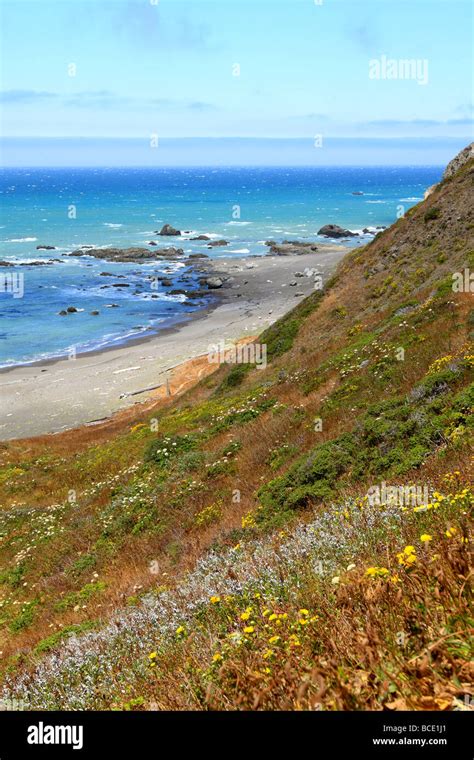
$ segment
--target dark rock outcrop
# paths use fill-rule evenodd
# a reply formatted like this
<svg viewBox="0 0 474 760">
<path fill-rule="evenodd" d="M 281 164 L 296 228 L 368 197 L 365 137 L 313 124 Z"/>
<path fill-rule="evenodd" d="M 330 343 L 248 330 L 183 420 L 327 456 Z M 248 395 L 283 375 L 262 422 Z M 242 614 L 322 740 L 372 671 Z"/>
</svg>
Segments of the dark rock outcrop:
<svg viewBox="0 0 474 760">
<path fill-rule="evenodd" d="M 210 248 L 215 247 L 226 246 L 228 245 L 228 241 L 221 239 L 223 240 L 218 240 L 210 242 L 207 247 Z"/>
<path fill-rule="evenodd" d="M 179 236 L 181 235 L 181 231 L 176 229 L 169 224 L 165 224 L 159 232 L 155 232 L 155 234 L 159 234 L 161 236 Z"/>
<path fill-rule="evenodd" d="M 15 262 L 15 263 L 4 261 L 0 261 L 0 267 L 11 267 L 18 266 L 29 267 L 48 266 L 52 265 L 56 263 L 65 263 L 58 259 L 51 259 L 46 261 L 21 262 Z"/>
<path fill-rule="evenodd" d="M 322 226 L 317 234 L 327 237 L 334 238 L 339 239 L 337 238 L 352 237 L 357 236 L 357 233 L 354 233 L 349 230 L 342 228 L 337 225 L 330 224 Z"/>
<path fill-rule="evenodd" d="M 173 258 L 184 255 L 183 249 L 173 247 L 163 248 L 155 251 L 151 251 L 147 248 L 133 247 L 123 249 L 118 248 L 90 249 L 85 250 L 81 249 L 75 250 L 69 255 L 74 257 L 87 256 L 103 259 L 108 261 L 131 262 L 139 262 L 143 260 L 147 260 L 160 258 Z"/>
<path fill-rule="evenodd" d="M 267 241 L 265 244 L 270 247 L 268 255 L 286 256 L 291 255 L 300 255 L 312 252 L 317 252 L 318 248 L 316 244 L 309 242 L 304 242 L 284 240 L 281 244 L 276 243 L 273 241 Z"/>
</svg>

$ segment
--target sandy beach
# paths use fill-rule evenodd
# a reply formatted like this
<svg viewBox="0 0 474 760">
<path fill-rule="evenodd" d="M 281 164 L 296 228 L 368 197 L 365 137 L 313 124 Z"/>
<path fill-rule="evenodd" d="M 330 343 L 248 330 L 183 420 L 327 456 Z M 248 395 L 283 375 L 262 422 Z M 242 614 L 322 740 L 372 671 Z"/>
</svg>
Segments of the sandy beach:
<svg viewBox="0 0 474 760">
<path fill-rule="evenodd" d="M 341 244 L 318 245 L 318 251 L 298 255 L 254 257 L 238 259 L 225 257 L 201 262 L 197 266 L 205 275 L 225 278 L 224 286 L 217 290 L 214 304 L 195 314 L 185 323 L 121 347 L 79 355 L 74 359 L 53 360 L 5 369 L 0 372 L 0 391 L 2 399 L 2 413 L 0 419 L 0 440 L 6 440 L 53 433 L 106 419 L 133 404 L 142 403 L 164 390 L 168 381 L 172 395 L 180 391 L 180 385 L 174 382 L 177 367 L 192 358 L 207 355 L 210 346 L 223 340 L 227 343 L 259 335 L 265 328 L 283 315 L 314 290 L 314 272 L 321 273 L 324 284 L 348 249 Z"/>
</svg>

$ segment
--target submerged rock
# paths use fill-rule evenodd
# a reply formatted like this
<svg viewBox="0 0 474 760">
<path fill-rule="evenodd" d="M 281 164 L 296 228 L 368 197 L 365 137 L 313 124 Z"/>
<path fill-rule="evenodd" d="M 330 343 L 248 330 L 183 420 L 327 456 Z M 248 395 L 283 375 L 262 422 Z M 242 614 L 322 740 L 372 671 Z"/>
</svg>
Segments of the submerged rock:
<svg viewBox="0 0 474 760">
<path fill-rule="evenodd" d="M 169 258 L 173 258 L 184 255 L 184 250 L 180 248 L 170 247 L 160 249 L 156 251 L 151 251 L 146 248 L 137 247 L 123 248 L 101 248 L 84 250 L 79 248 L 68 255 L 75 257 L 90 256 L 110 261 L 129 262 L 139 262 L 145 259 Z"/>
<path fill-rule="evenodd" d="M 209 248 L 214 247 L 226 246 L 228 245 L 228 241 L 221 239 L 223 240 L 218 240 L 210 242 L 207 247 Z"/>
</svg>

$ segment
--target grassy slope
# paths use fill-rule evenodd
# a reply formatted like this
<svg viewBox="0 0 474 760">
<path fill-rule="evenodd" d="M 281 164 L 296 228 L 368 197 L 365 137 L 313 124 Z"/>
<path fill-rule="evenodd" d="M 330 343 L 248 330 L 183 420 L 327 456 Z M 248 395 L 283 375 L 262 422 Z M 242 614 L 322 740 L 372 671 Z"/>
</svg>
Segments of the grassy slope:
<svg viewBox="0 0 474 760">
<path fill-rule="evenodd" d="M 369 245 L 348 255 L 324 293 L 311 296 L 263 334 L 272 360 L 265 371 L 224 367 L 181 398 L 114 427 L 113 433 L 99 430 L 6 444 L 1 447 L 0 580 L 0 644 L 6 692 L 37 706 L 136 709 L 269 708 L 378 709 L 383 706 L 450 709 L 469 688 L 468 522 L 472 499 L 468 484 L 472 468 L 472 293 L 452 293 L 451 274 L 474 264 L 474 219 L 471 208 L 474 167 L 473 161 Z M 382 482 L 428 486 L 441 493 L 430 510 L 369 507 L 363 497 L 369 487 Z"/>
</svg>

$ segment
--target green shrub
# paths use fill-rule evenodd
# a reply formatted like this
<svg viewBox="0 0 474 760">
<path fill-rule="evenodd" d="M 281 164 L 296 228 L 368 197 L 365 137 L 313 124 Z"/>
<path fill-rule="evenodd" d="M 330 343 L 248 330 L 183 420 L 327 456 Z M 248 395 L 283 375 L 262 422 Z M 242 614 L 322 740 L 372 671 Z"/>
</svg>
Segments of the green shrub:
<svg viewBox="0 0 474 760">
<path fill-rule="evenodd" d="M 177 435 L 171 437 L 169 436 L 151 441 L 145 449 L 144 461 L 166 467 L 178 456 L 182 454 L 193 450 L 197 448 L 198 442 L 196 438 L 190 435 Z"/>
<path fill-rule="evenodd" d="M 10 629 L 12 633 L 16 633 L 29 627 L 33 622 L 35 610 L 39 603 L 39 599 L 35 599 L 30 602 L 24 604 L 22 611 L 14 618 L 10 624 Z"/>
<path fill-rule="evenodd" d="M 424 218 L 425 223 L 434 220 L 438 219 L 440 215 L 440 210 L 436 207 L 432 207 L 426 211 L 423 218 Z"/>
<path fill-rule="evenodd" d="M 19 587 L 23 579 L 25 571 L 25 566 L 23 562 L 13 568 L 1 571 L 0 574 L 0 584 L 8 584 L 14 589 Z"/>
<path fill-rule="evenodd" d="M 236 387 L 240 385 L 246 375 L 252 367 L 252 365 L 248 363 L 234 364 L 218 388 L 221 391 L 225 391 Z"/>
</svg>

